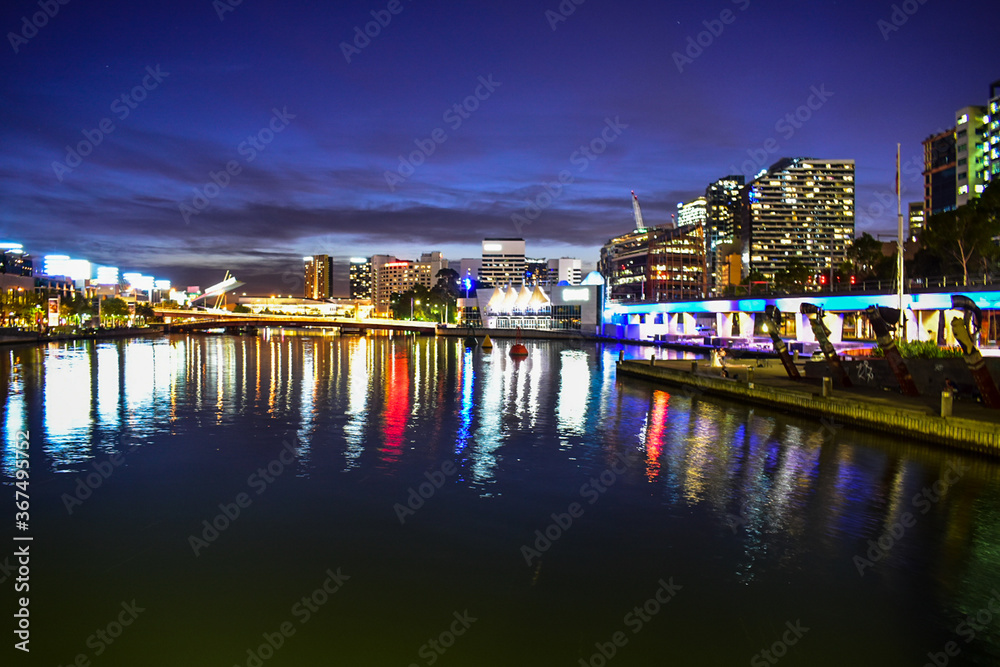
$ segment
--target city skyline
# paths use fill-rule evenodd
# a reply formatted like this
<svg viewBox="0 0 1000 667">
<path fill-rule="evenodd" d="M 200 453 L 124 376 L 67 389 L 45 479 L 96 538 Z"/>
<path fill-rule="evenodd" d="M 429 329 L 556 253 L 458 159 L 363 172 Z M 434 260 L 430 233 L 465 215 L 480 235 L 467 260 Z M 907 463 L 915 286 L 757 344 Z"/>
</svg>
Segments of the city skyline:
<svg viewBox="0 0 1000 667">
<path fill-rule="evenodd" d="M 454 260 L 477 256 L 480 241 L 489 237 L 524 237 L 532 256 L 583 258 L 584 272 L 595 267 L 602 243 L 632 229 L 631 189 L 639 195 L 649 226 L 668 222 L 678 203 L 703 195 L 707 184 L 732 173 L 751 177 L 786 156 L 857 161 L 856 229 L 876 234 L 895 230 L 894 175 L 896 142 L 902 143 L 903 205 L 922 198 L 921 182 L 904 168 L 922 157 L 921 141 L 951 124 L 956 109 L 985 103 L 1000 54 L 988 22 L 968 20 L 987 3 L 894 5 L 851 2 L 805 8 L 790 3 L 766 7 L 747 0 L 692 7 L 555 3 L 435 7 L 403 1 L 318 9 L 297 2 L 278 9 L 245 3 L 184 3 L 166 8 L 112 4 L 101 12 L 68 2 L 36 22 L 38 2 L 19 2 L 0 13 L 6 39 L 0 195 L 0 233 L 40 256 L 58 252 L 166 277 L 178 284 L 213 284 L 230 268 L 255 292 L 282 290 L 281 274 L 300 269 L 302 255 L 329 254 L 345 275 L 348 256 L 386 253 L 413 258 L 430 249 Z M 926 53 L 943 36 L 961 37 L 966 54 Z"/>
</svg>

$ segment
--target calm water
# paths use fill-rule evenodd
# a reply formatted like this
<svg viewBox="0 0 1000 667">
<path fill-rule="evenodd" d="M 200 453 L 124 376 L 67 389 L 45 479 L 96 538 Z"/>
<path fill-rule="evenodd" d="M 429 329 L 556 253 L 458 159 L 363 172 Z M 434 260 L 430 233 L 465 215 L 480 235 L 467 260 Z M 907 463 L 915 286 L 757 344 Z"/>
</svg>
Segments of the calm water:
<svg viewBox="0 0 1000 667">
<path fill-rule="evenodd" d="M 199 336 L 5 349 L 1 354 L 4 506 L 13 533 L 14 452 L 18 431 L 29 431 L 31 474 L 31 664 L 70 665 L 81 654 L 94 665 L 727 665 L 922 665 L 951 647 L 950 665 L 995 665 L 1000 659 L 1000 467 L 993 461 L 615 377 L 618 348 L 530 342 L 530 358 L 514 364 L 501 341 L 491 354 L 463 349 L 459 340 L 400 337 L 285 337 Z M 7 603 L 3 633 L 11 638 L 13 603 Z M 5 590 L 15 579 L 5 568 Z"/>
</svg>

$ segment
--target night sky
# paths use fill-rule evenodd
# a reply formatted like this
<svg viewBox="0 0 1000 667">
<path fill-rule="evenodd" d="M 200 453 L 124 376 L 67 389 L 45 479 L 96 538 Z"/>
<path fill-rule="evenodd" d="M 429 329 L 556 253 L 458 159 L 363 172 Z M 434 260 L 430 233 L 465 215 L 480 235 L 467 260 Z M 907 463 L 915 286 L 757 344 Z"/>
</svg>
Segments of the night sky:
<svg viewBox="0 0 1000 667">
<path fill-rule="evenodd" d="M 442 250 L 449 259 L 478 256 L 483 236 L 526 237 L 529 257 L 577 256 L 592 269 L 604 240 L 632 228 L 630 189 L 639 194 L 647 224 L 667 223 L 678 202 L 702 194 L 707 183 L 732 172 L 752 174 L 785 155 L 856 159 L 858 230 L 879 233 L 895 230 L 895 204 L 884 211 L 877 196 L 892 197 L 896 143 L 902 142 L 904 202 L 920 198 L 921 139 L 952 124 L 958 107 L 985 103 L 990 82 L 1000 78 L 1000 41 L 995 2 L 909 1 L 895 13 L 891 2 L 768 2 L 757 0 L 669 3 L 553 0 L 449 3 L 409 0 L 326 3 L 293 1 L 101 2 L 41 0 L 59 9 L 40 29 L 25 28 L 22 19 L 42 12 L 37 0 L 4 2 L 0 120 L 0 239 L 22 242 L 33 255 L 62 253 L 174 280 L 174 284 L 206 286 L 231 268 L 251 292 L 293 291 L 285 272 L 300 273 L 302 255 L 324 253 L 339 257 L 384 253 L 414 259 L 423 251 Z M 512 222 L 531 202 L 543 204 L 529 225 Z M 82 143 L 85 156 L 66 155 Z"/>
</svg>

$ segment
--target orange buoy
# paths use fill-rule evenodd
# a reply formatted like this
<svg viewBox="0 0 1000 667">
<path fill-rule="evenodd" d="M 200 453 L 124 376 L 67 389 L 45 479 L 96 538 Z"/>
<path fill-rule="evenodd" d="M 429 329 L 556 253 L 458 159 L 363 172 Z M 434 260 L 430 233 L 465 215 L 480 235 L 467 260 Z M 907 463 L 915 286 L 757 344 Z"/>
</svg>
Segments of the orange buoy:
<svg viewBox="0 0 1000 667">
<path fill-rule="evenodd" d="M 517 329 L 516 342 L 510 349 L 509 354 L 512 358 L 527 357 L 529 353 L 526 347 L 521 342 L 521 330 L 519 326 Z"/>
</svg>

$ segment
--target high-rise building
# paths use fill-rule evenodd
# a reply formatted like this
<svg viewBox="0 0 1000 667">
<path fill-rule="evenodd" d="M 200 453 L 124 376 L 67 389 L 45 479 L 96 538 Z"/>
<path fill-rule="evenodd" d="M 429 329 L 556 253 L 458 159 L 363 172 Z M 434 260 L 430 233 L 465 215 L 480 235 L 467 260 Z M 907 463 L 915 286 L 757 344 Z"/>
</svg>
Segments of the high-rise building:
<svg viewBox="0 0 1000 667">
<path fill-rule="evenodd" d="M 29 255 L 24 252 L 22 243 L 0 243 L 0 274 L 13 275 L 27 277 L 33 276 L 33 262 Z"/>
<path fill-rule="evenodd" d="M 917 240 L 923 228 L 925 220 L 924 207 L 924 202 L 910 202 L 908 205 L 908 238 L 912 241 Z"/>
<path fill-rule="evenodd" d="M 482 241 L 482 264 L 479 274 L 479 281 L 487 285 L 494 286 L 523 284 L 526 268 L 525 250 L 526 246 L 524 239 L 520 238 L 489 238 Z"/>
<path fill-rule="evenodd" d="M 817 274 L 845 261 L 855 234 L 855 165 L 853 160 L 798 158 L 783 158 L 744 187 L 741 193 L 741 241 L 745 272 L 758 271 L 768 280 L 787 268 L 796 259 Z"/>
<path fill-rule="evenodd" d="M 955 209 L 956 204 L 956 154 L 955 127 L 927 137 L 923 142 L 924 152 L 924 217 Z"/>
<path fill-rule="evenodd" d="M 376 290 L 375 299 L 375 309 L 379 312 L 388 312 L 390 308 L 392 295 L 405 292 L 417 285 L 426 282 L 426 270 L 421 268 L 416 262 L 404 260 L 397 260 L 383 263 L 377 268 L 375 286 Z"/>
<path fill-rule="evenodd" d="M 325 255 L 304 256 L 304 298 L 324 300 L 331 297 L 332 262 L 330 257 Z"/>
<path fill-rule="evenodd" d="M 986 131 L 984 138 L 985 162 L 985 178 L 987 182 L 1000 178 L 1000 80 L 991 83 L 987 109 L 988 115 Z"/>
<path fill-rule="evenodd" d="M 700 196 L 690 201 L 678 205 L 677 226 L 681 227 L 702 224 L 704 225 L 707 219 L 707 202 L 705 196 Z"/>
<path fill-rule="evenodd" d="M 393 294 L 406 292 L 418 285 L 429 289 L 436 284 L 437 274 L 441 269 L 449 268 L 449 261 L 443 257 L 441 252 L 422 253 L 420 261 L 401 260 L 389 255 L 375 255 L 371 258 L 372 274 L 372 291 L 375 310 L 381 314 L 389 311 Z"/>
<path fill-rule="evenodd" d="M 468 278 L 474 281 L 478 280 L 482 263 L 482 258 L 464 258 L 459 261 L 459 265 L 456 270 L 458 271 L 460 278 L 464 286 L 464 281 Z"/>
<path fill-rule="evenodd" d="M 662 225 L 642 230 L 637 230 L 611 239 L 602 247 L 599 270 L 606 282 L 608 299 L 618 301 L 654 301 L 687 300 L 703 298 L 706 292 L 705 242 L 703 225 L 680 227 Z"/>
<path fill-rule="evenodd" d="M 372 298 L 372 265 L 371 258 L 357 257 L 350 258 L 349 276 L 350 292 L 350 298 L 355 299 L 368 299 Z"/>
<path fill-rule="evenodd" d="M 582 261 L 577 258 L 567 258 L 563 258 L 549 259 L 547 262 L 548 284 L 553 285 L 557 285 L 564 281 L 571 285 L 579 285 L 582 280 Z"/>
<path fill-rule="evenodd" d="M 956 206 L 962 206 L 983 193 L 986 181 L 986 135 L 989 122 L 986 107 L 980 106 L 970 106 L 956 111 L 955 141 L 956 145 Z"/>
<path fill-rule="evenodd" d="M 427 253 L 422 253 L 420 258 L 417 263 L 426 267 L 426 272 L 428 276 L 426 286 L 433 287 L 437 281 L 437 274 L 443 269 L 451 268 L 448 260 L 443 257 L 443 253 L 437 251 Z"/>
<path fill-rule="evenodd" d="M 737 231 L 739 216 L 740 191 L 745 182 L 743 175 L 730 175 L 717 180 L 706 187 L 706 218 L 705 227 L 709 289 L 712 294 L 720 294 L 729 283 L 729 256 L 737 251 Z"/>
<path fill-rule="evenodd" d="M 525 263 L 525 272 L 523 280 L 523 284 L 528 285 L 538 285 L 545 286 L 550 284 L 548 260 L 539 258 L 526 258 Z"/>
</svg>

